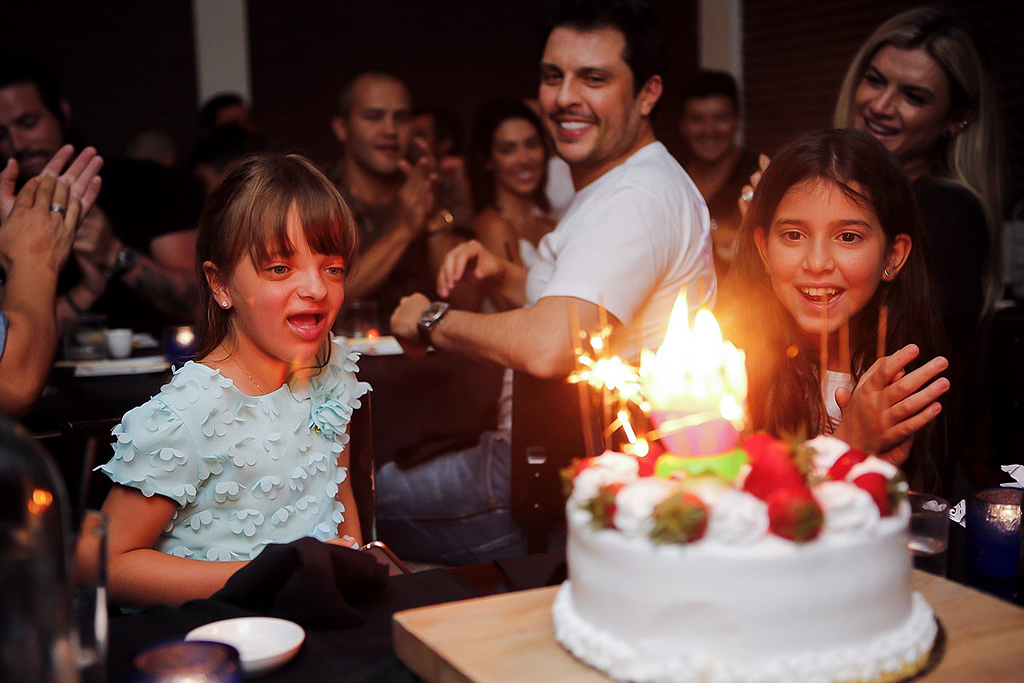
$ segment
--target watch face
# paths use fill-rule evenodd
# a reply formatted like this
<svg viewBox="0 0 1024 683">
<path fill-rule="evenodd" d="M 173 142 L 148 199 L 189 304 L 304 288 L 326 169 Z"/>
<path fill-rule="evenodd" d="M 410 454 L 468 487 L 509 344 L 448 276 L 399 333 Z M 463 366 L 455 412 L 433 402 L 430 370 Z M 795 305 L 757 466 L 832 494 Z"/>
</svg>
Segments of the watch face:
<svg viewBox="0 0 1024 683">
<path fill-rule="evenodd" d="M 440 320 L 447 312 L 449 307 L 448 304 L 441 302 L 435 302 L 420 314 L 420 324 L 430 325 Z"/>
</svg>

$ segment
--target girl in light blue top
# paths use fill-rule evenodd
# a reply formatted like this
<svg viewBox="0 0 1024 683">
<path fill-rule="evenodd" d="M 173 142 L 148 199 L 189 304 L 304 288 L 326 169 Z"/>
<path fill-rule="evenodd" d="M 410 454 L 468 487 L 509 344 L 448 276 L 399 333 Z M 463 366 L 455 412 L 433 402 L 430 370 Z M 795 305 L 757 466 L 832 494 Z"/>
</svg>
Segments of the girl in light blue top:
<svg viewBox="0 0 1024 683">
<path fill-rule="evenodd" d="M 334 186 L 306 158 L 293 155 L 253 157 L 236 166 L 209 199 L 198 230 L 197 259 L 204 287 L 198 361 L 184 364 L 153 399 L 127 413 L 115 431 L 114 458 L 101 468 L 116 484 L 102 508 L 109 518 L 109 579 L 111 599 L 123 604 L 178 603 L 211 595 L 236 571 L 270 543 L 285 543 L 307 536 L 348 546 L 359 545 L 361 536 L 348 475 L 347 424 L 369 386 L 356 380 L 356 356 L 328 335 L 344 297 L 344 276 L 357 239 L 352 215 Z"/>
</svg>

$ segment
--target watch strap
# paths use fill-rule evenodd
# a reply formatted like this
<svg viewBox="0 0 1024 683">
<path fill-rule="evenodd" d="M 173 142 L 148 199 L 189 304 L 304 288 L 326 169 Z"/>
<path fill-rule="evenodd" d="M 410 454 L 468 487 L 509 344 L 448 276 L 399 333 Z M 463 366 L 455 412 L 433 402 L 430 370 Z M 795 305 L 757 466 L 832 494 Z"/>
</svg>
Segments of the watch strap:
<svg viewBox="0 0 1024 683">
<path fill-rule="evenodd" d="M 430 346 L 432 342 L 431 337 L 432 330 L 439 325 L 449 312 L 450 308 L 449 304 L 442 302 L 433 302 L 430 306 L 421 313 L 417 323 L 417 332 L 420 342 L 425 346 Z"/>
</svg>

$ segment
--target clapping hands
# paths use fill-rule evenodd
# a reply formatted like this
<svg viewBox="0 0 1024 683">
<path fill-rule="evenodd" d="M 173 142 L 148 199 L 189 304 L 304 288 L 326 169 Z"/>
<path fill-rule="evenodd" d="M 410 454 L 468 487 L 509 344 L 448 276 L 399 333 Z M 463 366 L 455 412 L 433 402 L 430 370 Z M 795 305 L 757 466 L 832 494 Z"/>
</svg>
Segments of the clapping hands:
<svg viewBox="0 0 1024 683">
<path fill-rule="evenodd" d="M 943 410 L 937 399 L 950 388 L 949 379 L 937 376 L 948 368 L 948 361 L 943 357 L 936 357 L 909 373 L 904 368 L 919 355 L 920 351 L 916 345 L 910 344 L 890 355 L 878 359 L 861 378 L 853 392 L 843 389 L 837 390 L 835 398 L 844 416 L 835 433 L 836 437 L 869 453 L 875 453 L 899 466 L 908 458 L 914 434 L 937 416 Z"/>
<path fill-rule="evenodd" d="M 414 138 L 411 144 L 417 147 L 418 155 L 417 161 L 413 163 L 403 159 L 398 164 L 406 179 L 399 191 L 400 212 L 405 224 L 417 235 L 425 229 L 428 217 L 433 213 L 435 206 L 438 180 L 437 163 L 425 142 L 418 138 Z"/>
<path fill-rule="evenodd" d="M 10 268 L 15 261 L 22 261 L 33 267 L 47 267 L 58 273 L 69 256 L 76 228 L 82 216 L 92 207 L 99 192 L 101 181 L 98 174 L 103 162 L 93 147 L 85 148 L 62 175 L 57 175 L 73 154 L 73 149 L 69 144 L 57 152 L 39 175 L 29 180 L 15 198 L 14 190 L 18 172 L 17 163 L 11 159 L 0 174 L 0 217 L 3 221 L 0 231 L 0 257 L 5 267 Z"/>
</svg>

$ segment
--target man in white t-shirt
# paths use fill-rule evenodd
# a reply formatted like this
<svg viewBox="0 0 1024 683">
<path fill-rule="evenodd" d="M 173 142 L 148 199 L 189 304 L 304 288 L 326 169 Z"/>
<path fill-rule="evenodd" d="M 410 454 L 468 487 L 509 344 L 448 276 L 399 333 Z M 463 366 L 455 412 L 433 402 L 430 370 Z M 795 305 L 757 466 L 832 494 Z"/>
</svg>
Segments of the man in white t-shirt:
<svg viewBox="0 0 1024 683">
<path fill-rule="evenodd" d="M 460 280 L 475 280 L 521 308 L 490 315 L 450 309 L 419 294 L 404 298 L 391 317 L 392 331 L 409 351 L 429 345 L 482 358 L 540 377 L 563 377 L 573 370 L 572 325 L 597 331 L 604 307 L 613 326 L 613 350 L 627 358 L 636 358 L 641 347 L 657 348 L 664 334 L 672 304 L 683 289 L 692 308 L 712 302 L 716 290 L 706 206 L 690 179 L 654 136 L 649 118 L 661 94 L 665 44 L 657 18 L 645 3 L 628 0 L 596 0 L 590 3 L 568 2 L 556 10 L 541 62 L 540 107 L 559 156 L 568 162 L 577 193 L 556 229 L 541 240 L 539 262 L 527 270 L 488 252 L 478 241 L 468 242 L 449 252 L 441 269 L 437 291 L 445 297 Z M 488 490 L 483 499 L 507 503 L 508 444 L 485 435 L 477 449 L 449 454 L 401 474 L 404 500 L 427 487 L 446 493 L 448 506 L 471 481 L 456 481 L 457 472 L 501 472 L 502 481 L 476 482 Z M 444 531 L 435 526 L 422 536 L 441 546 L 446 540 Z M 377 483 L 386 504 L 391 471 Z M 438 557 L 442 560 L 490 559 L 481 555 Z M 507 539 L 510 531 L 495 527 L 495 534 Z M 487 466 L 483 464 L 497 452 L 503 457 Z M 433 478 L 435 486 L 423 487 L 423 477 Z"/>
</svg>

